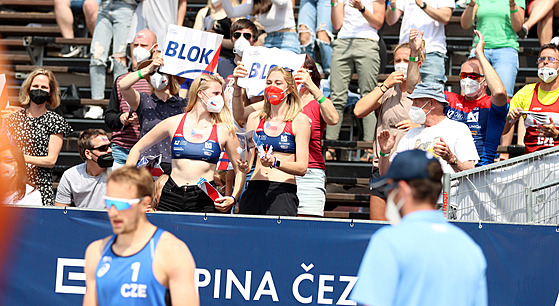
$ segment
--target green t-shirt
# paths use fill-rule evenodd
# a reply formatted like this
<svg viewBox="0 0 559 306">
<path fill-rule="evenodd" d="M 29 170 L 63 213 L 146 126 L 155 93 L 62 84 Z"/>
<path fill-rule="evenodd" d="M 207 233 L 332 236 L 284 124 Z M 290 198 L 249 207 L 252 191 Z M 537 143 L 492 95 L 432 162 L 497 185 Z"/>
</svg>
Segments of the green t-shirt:
<svg viewBox="0 0 559 306">
<path fill-rule="evenodd" d="M 479 0 L 475 3 L 479 4 L 476 17 L 477 19 L 477 28 L 484 37 L 486 49 L 492 49 L 510 47 L 514 47 L 518 52 L 519 46 L 516 33 L 512 28 L 511 24 L 509 0 Z M 517 6 L 525 8 L 525 0 L 516 0 Z M 474 47 L 478 40 L 477 36 L 474 41 Z"/>
</svg>

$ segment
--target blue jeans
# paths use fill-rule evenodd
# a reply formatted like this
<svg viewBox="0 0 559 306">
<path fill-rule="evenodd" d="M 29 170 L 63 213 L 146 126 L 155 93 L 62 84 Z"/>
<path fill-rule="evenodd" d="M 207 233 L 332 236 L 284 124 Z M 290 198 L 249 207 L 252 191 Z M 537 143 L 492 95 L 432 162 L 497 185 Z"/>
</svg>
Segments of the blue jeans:
<svg viewBox="0 0 559 306">
<path fill-rule="evenodd" d="M 511 47 L 506 48 L 486 49 L 485 48 L 484 53 L 489 62 L 494 68 L 506 89 L 508 97 L 512 97 L 514 94 L 514 90 L 516 78 L 519 69 L 518 52 L 517 50 Z M 469 57 L 475 57 L 474 50 L 473 48 Z"/>
<path fill-rule="evenodd" d="M 268 33 L 265 39 L 264 46 L 268 48 L 272 48 L 275 47 L 280 49 L 294 52 L 299 55 L 300 51 L 300 44 L 298 38 L 297 33 L 293 32 L 271 32 L 273 33 Z"/>
<path fill-rule="evenodd" d="M 90 69 L 90 79 L 92 99 L 104 99 L 106 68 L 106 64 L 112 39 L 113 58 L 125 58 L 127 45 L 126 40 L 128 34 L 131 21 L 136 5 L 131 4 L 123 1 L 104 0 L 100 5 L 96 24 L 90 47 L 91 52 Z M 127 72 L 127 68 L 119 59 L 112 60 L 114 64 L 114 69 L 113 74 L 115 81 L 118 76 Z"/>
<path fill-rule="evenodd" d="M 130 150 L 119 146 L 113 143 L 111 146 L 112 150 L 112 154 L 115 162 L 119 164 L 124 165 L 125 164 L 129 154 Z"/>
<path fill-rule="evenodd" d="M 298 19 L 298 27 L 300 32 L 300 25 L 305 25 L 308 29 L 311 35 L 311 39 L 308 45 L 301 45 L 301 52 L 311 55 L 315 59 L 314 53 L 315 43 L 317 43 L 320 51 L 322 62 L 322 66 L 324 71 L 329 73 L 330 71 L 332 52 L 332 42 L 333 38 L 332 31 L 330 0 L 301 0 Z M 330 44 L 316 38 L 316 33 L 323 30 L 326 32 L 330 38 Z"/>
<path fill-rule="evenodd" d="M 435 51 L 426 54 L 425 62 L 421 64 L 420 70 L 421 82 L 433 82 L 443 84 L 445 84 L 447 80 L 446 75 L 445 65 L 445 61 L 447 57 L 443 53 Z"/>
</svg>

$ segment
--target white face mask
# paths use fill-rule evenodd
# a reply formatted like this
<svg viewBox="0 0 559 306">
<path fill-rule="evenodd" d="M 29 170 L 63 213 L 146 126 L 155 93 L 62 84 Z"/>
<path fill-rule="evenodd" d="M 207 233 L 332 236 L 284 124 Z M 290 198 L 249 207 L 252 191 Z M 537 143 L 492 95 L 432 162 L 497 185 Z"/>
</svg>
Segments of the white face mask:
<svg viewBox="0 0 559 306">
<path fill-rule="evenodd" d="M 394 70 L 396 71 L 400 71 L 404 73 L 404 79 L 407 79 L 407 75 L 408 63 L 402 62 L 394 65 Z"/>
<path fill-rule="evenodd" d="M 169 83 L 169 77 L 165 74 L 161 74 L 157 72 L 150 77 L 150 82 L 154 89 L 160 91 L 165 89 Z"/>
<path fill-rule="evenodd" d="M 395 197 L 397 192 L 395 189 L 394 191 L 390 192 L 389 197 L 388 195 L 385 213 L 385 216 L 389 222 L 393 225 L 400 223 L 401 219 L 400 209 L 401 209 L 405 201 L 404 197 L 401 198 L 398 203 L 395 203 L 394 200 Z"/>
<path fill-rule="evenodd" d="M 235 41 L 233 52 L 237 54 L 241 57 L 243 56 L 244 51 L 248 49 L 251 46 L 249 41 L 242 35 L 241 36 L 241 37 Z"/>
<path fill-rule="evenodd" d="M 426 115 L 431 112 L 430 111 L 426 114 L 423 110 L 423 107 L 429 103 L 429 101 L 427 101 L 421 108 L 416 106 L 411 106 L 411 107 L 408 114 L 410 119 L 413 123 L 420 124 L 424 124 L 426 120 Z"/>
<path fill-rule="evenodd" d="M 137 47 L 133 49 L 132 53 L 137 63 L 139 63 L 151 58 L 151 49 L 148 49 L 150 50 L 141 47 Z"/>
<path fill-rule="evenodd" d="M 211 0 L 211 2 L 214 7 L 218 6 L 222 4 L 222 0 Z"/>
<path fill-rule="evenodd" d="M 200 91 L 208 98 L 206 101 L 202 100 L 204 103 L 208 111 L 212 113 L 219 113 L 222 109 L 224 106 L 224 100 L 222 95 L 218 95 L 210 98 L 204 91 Z"/>
<path fill-rule="evenodd" d="M 473 97 L 477 96 L 482 88 L 481 87 L 480 83 L 472 79 L 468 78 L 465 78 L 460 81 L 460 86 L 462 91 L 465 95 L 467 97 Z"/>
<path fill-rule="evenodd" d="M 538 75 L 540 79 L 546 83 L 549 83 L 553 81 L 557 76 L 557 70 L 550 67 L 543 67 L 538 69 Z"/>
</svg>

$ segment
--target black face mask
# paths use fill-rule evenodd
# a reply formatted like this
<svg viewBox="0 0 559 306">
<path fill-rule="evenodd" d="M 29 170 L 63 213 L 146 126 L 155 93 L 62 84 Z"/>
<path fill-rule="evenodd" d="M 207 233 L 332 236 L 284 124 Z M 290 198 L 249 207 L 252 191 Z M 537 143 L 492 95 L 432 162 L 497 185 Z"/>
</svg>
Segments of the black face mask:
<svg viewBox="0 0 559 306">
<path fill-rule="evenodd" d="M 31 101 L 32 101 L 36 104 L 41 104 L 45 103 L 48 99 L 49 97 L 49 93 L 46 91 L 39 89 L 32 89 L 34 90 L 30 90 L 29 94 Z"/>
<path fill-rule="evenodd" d="M 113 166 L 114 160 L 112 153 L 108 153 L 98 156 L 97 162 L 100 168 L 108 168 Z"/>
</svg>

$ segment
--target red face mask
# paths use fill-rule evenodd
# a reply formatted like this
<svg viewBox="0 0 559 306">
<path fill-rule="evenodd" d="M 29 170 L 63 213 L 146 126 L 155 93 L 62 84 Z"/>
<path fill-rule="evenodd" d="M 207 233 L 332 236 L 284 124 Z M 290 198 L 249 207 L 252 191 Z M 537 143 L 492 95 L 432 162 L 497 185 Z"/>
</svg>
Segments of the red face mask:
<svg viewBox="0 0 559 306">
<path fill-rule="evenodd" d="M 285 98 L 285 92 L 288 90 L 282 90 L 282 89 L 278 87 L 273 85 L 270 85 L 266 87 L 265 91 L 268 101 L 273 105 L 277 105 L 282 102 Z"/>
</svg>

